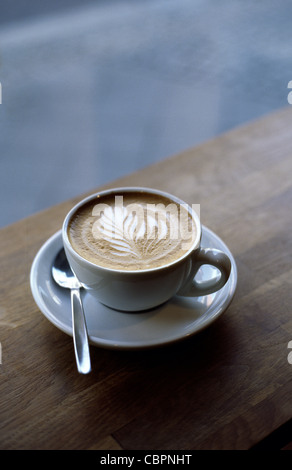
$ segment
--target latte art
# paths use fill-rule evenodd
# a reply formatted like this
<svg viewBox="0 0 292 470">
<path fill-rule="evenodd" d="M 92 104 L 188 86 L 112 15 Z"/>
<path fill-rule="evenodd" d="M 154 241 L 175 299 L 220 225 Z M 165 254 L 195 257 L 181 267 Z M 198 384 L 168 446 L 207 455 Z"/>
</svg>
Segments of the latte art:
<svg viewBox="0 0 292 470">
<path fill-rule="evenodd" d="M 131 193 L 127 194 L 103 198 L 101 202 L 92 201 L 83 207 L 76 213 L 69 226 L 69 238 L 74 249 L 83 257 L 96 264 L 113 269 L 134 270 L 149 269 L 167 264 L 182 257 L 193 245 L 196 235 L 195 224 L 186 206 L 180 205 L 163 197 L 148 193 L 142 194 Z"/>
</svg>

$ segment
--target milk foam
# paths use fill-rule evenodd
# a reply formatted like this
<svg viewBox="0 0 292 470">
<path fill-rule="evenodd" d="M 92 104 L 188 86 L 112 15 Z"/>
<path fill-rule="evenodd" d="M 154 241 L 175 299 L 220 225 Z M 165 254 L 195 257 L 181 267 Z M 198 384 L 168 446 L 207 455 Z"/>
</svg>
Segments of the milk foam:
<svg viewBox="0 0 292 470">
<path fill-rule="evenodd" d="M 148 193 L 125 193 L 127 194 L 102 198 L 99 202 L 94 201 L 80 208 L 73 218 L 69 226 L 69 238 L 74 249 L 83 257 L 96 264 L 113 269 L 132 270 L 139 270 L 162 266 L 180 258 L 191 248 L 196 236 L 195 224 L 186 207 L 180 205 L 166 198 Z"/>
</svg>

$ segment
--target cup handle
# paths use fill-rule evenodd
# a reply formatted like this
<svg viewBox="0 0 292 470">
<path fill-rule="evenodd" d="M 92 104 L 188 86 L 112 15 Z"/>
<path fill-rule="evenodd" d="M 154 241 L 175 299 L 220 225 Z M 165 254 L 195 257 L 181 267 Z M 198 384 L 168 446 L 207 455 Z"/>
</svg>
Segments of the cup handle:
<svg viewBox="0 0 292 470">
<path fill-rule="evenodd" d="M 229 278 L 231 270 L 231 262 L 228 256 L 220 250 L 208 248 L 204 249 L 200 248 L 199 253 L 195 252 L 192 260 L 189 272 L 186 279 L 177 294 L 178 295 L 191 297 L 192 296 L 204 296 L 215 292 L 222 288 L 225 285 Z M 212 278 L 208 280 L 200 282 L 195 281 L 195 277 L 200 267 L 205 264 L 213 266 L 220 271 L 220 277 Z"/>
</svg>

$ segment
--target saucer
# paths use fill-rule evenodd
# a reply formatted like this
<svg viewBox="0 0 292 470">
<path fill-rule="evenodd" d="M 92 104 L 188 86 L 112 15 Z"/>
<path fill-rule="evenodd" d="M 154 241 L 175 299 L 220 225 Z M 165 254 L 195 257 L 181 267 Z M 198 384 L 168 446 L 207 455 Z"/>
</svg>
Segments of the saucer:
<svg viewBox="0 0 292 470">
<path fill-rule="evenodd" d="M 82 296 L 90 343 L 100 347 L 112 349 L 143 349 L 171 344 L 189 337 L 197 333 L 211 324 L 220 317 L 229 305 L 234 295 L 237 283 L 237 270 L 235 261 L 229 249 L 219 237 L 209 229 L 203 226 L 201 247 L 210 247 L 222 250 L 229 256 L 232 266 L 230 277 L 224 287 L 215 293 L 200 297 L 190 297 L 176 296 L 163 305 L 149 311 L 133 313 L 120 312 L 109 308 L 95 300 L 89 293 L 82 289 Z M 31 267 L 30 280 L 32 294 L 37 305 L 46 318 L 59 329 L 72 336 L 71 308 L 70 291 L 60 287 L 56 284 L 51 275 L 51 266 L 56 254 L 63 246 L 61 231 L 58 231 L 44 243 L 37 254 Z M 203 265 L 195 277 L 198 281 L 216 277 L 218 272 L 215 268 L 208 265 Z"/>
</svg>

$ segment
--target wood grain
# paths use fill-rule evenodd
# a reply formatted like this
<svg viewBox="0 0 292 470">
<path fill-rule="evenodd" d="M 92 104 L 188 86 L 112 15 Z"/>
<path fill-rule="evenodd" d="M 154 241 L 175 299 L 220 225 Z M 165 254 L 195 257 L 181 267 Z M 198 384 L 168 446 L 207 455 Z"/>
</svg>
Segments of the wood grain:
<svg viewBox="0 0 292 470">
<path fill-rule="evenodd" d="M 0 341 L 2 349 L 2 363 L 0 369 L 0 449 L 161 449 L 249 449 L 292 418 L 292 366 L 287 362 L 288 343 L 292 338 L 292 238 L 291 234 L 292 180 L 292 108 L 285 109 L 232 131 L 106 186 L 139 185 L 159 188 L 177 195 L 190 203 L 201 203 L 201 221 L 222 238 L 234 254 L 238 268 L 238 287 L 234 300 L 220 320 L 203 332 L 182 343 L 165 348 L 134 353 L 92 348 L 93 373 L 87 376 L 77 375 L 71 338 L 60 331 L 44 318 L 33 301 L 29 284 L 30 268 L 35 255 L 45 240 L 60 228 L 65 214 L 83 195 L 0 230 Z"/>
</svg>

